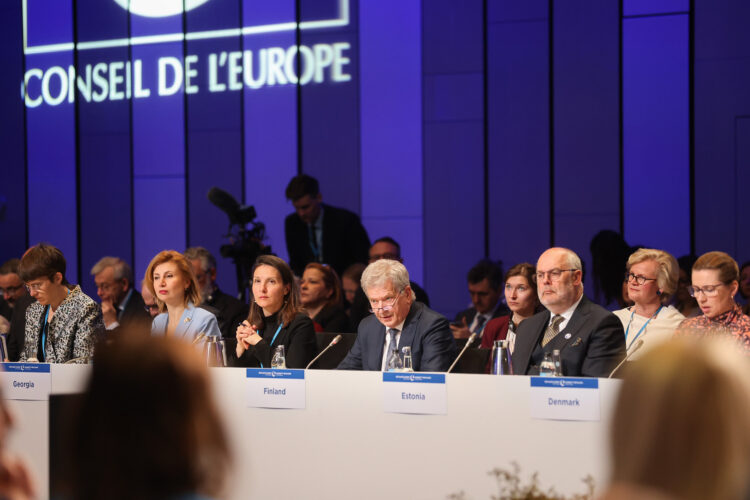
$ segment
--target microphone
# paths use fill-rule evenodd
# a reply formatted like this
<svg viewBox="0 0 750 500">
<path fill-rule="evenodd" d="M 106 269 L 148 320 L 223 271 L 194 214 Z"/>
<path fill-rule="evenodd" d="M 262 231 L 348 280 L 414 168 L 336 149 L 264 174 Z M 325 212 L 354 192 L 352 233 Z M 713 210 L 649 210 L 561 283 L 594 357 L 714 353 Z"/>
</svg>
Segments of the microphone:
<svg viewBox="0 0 750 500">
<path fill-rule="evenodd" d="M 615 373 L 620 369 L 623 364 L 631 358 L 633 354 L 641 348 L 644 342 L 644 339 L 639 339 L 636 343 L 633 349 L 612 371 L 607 378 L 612 378 Z"/>
<path fill-rule="evenodd" d="M 342 338 L 342 334 L 337 334 L 332 340 L 327 347 L 326 347 L 308 364 L 305 368 L 305 370 L 309 369 L 322 355 L 332 347 L 338 343 Z"/>
<path fill-rule="evenodd" d="M 446 373 L 450 373 L 460 359 L 468 348 L 475 340 L 477 336 L 477 332 L 473 332 L 469 337 L 466 343 L 461 351 L 447 371 Z"/>
</svg>

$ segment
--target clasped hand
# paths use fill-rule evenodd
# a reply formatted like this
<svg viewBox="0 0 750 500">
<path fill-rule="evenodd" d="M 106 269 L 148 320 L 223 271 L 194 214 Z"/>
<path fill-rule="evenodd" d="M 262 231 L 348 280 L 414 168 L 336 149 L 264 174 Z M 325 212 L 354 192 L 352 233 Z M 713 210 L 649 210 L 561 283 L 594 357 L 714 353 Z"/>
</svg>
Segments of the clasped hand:
<svg viewBox="0 0 750 500">
<path fill-rule="evenodd" d="M 247 320 L 238 325 L 236 333 L 237 345 L 236 349 L 237 357 L 240 357 L 249 347 L 257 344 L 262 338 L 257 332 L 256 326 L 250 324 Z"/>
</svg>

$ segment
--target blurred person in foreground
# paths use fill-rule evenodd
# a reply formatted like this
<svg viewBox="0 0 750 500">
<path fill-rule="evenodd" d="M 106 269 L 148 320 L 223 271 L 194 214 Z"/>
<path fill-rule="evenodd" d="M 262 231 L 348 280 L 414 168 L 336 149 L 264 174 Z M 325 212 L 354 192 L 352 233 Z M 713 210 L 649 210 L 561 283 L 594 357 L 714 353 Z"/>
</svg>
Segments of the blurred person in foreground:
<svg viewBox="0 0 750 500">
<path fill-rule="evenodd" d="M 337 274 L 330 266 L 318 263 L 309 263 L 306 267 L 300 282 L 300 293 L 301 305 L 307 314 L 313 321 L 316 332 L 334 332 L 338 333 L 351 331 L 348 317 L 342 306 L 341 287 Z"/>
<path fill-rule="evenodd" d="M 485 348 L 492 348 L 495 340 L 509 340 L 511 353 L 515 344 L 516 331 L 521 322 L 537 313 L 541 305 L 538 298 L 536 282 L 534 279 L 536 271 L 536 267 L 529 263 L 523 263 L 512 266 L 505 276 L 504 292 L 506 303 L 512 314 L 492 319 L 487 323 L 480 347 Z"/>
<path fill-rule="evenodd" d="M 52 245 L 40 243 L 27 250 L 22 257 L 18 272 L 35 301 L 28 307 L 26 314 L 24 347 L 20 355 L 20 361 L 35 359 L 41 362 L 54 363 L 63 363 L 73 360 L 83 363 L 88 361 L 94 354 L 94 346 L 104 330 L 101 310 L 100 306 L 84 293 L 79 286 L 70 284 L 65 277 L 66 261 L 61 251 Z"/>
<path fill-rule="evenodd" d="M 15 420 L 12 413 L 8 407 L 8 403 L 0 389 L 0 498 L 7 500 L 29 500 L 38 498 L 32 475 L 26 463 L 14 454 L 7 451 L 6 447 L 8 436 L 15 425 Z"/>
<path fill-rule="evenodd" d="M 250 299 L 251 303 L 249 317 L 239 325 L 236 331 L 236 366 L 270 368 L 273 351 L 280 346 L 285 346 L 286 367 L 291 368 L 304 368 L 317 355 L 317 342 L 312 320 L 300 308 L 299 290 L 290 267 L 280 258 L 268 254 L 257 257 L 252 269 L 252 279 L 250 289 Z"/>
<path fill-rule="evenodd" d="M 187 343 L 173 338 L 150 338 L 146 329 L 130 333 L 100 348 L 70 436 L 70 453 L 68 497 L 80 500 L 119 500 L 142 499 L 199 500 L 221 495 L 231 460 L 228 442 L 212 393 L 207 371 L 196 350 Z"/>
<path fill-rule="evenodd" d="M 164 250 L 155 256 L 150 263 L 146 272 L 147 285 L 150 293 L 154 296 L 159 308 L 160 314 L 153 318 L 151 329 L 153 335 L 174 336 L 193 341 L 203 334 L 210 336 L 222 337 L 215 314 L 196 306 L 201 302 L 200 291 L 189 261 L 181 254 L 173 250 Z"/>
<path fill-rule="evenodd" d="M 636 359 L 655 346 L 672 338 L 675 330 L 685 318 L 676 308 L 668 304 L 677 287 L 679 268 L 677 261 L 671 254 L 660 250 L 640 248 L 630 256 L 627 262 L 625 278 L 628 287 L 627 294 L 635 305 L 613 312 L 622 322 L 625 332 L 625 340 L 628 354 L 634 354 L 630 359 Z M 639 339 L 643 339 L 643 346 L 635 353 Z"/>
<path fill-rule="evenodd" d="M 695 261 L 692 270 L 690 293 L 697 301 L 704 315 L 686 319 L 678 327 L 676 335 L 695 335 L 700 336 L 729 335 L 737 341 L 740 349 L 746 354 L 750 355 L 750 317 L 744 315 L 734 299 L 739 287 L 739 270 L 736 261 L 726 253 L 718 251 L 714 251 L 703 254 Z"/>
<path fill-rule="evenodd" d="M 681 338 L 657 346 L 624 370 L 624 380 L 619 393 L 610 429 L 611 483 L 600 500 L 741 500 L 747 498 L 750 459 L 750 364 L 728 342 L 717 339 L 695 339 Z"/>
</svg>

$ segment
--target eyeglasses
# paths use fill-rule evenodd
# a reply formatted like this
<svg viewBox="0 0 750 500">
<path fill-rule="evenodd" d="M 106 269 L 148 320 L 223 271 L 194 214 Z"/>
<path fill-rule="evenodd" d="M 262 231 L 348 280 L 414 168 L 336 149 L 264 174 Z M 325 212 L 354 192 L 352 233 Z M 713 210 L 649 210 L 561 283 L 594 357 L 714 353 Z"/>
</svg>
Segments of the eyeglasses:
<svg viewBox="0 0 750 500">
<path fill-rule="evenodd" d="M 546 275 L 549 277 L 550 281 L 555 282 L 559 281 L 561 277 L 563 272 L 574 272 L 578 269 L 558 269 L 556 268 L 549 271 L 537 271 L 535 275 L 532 276 L 535 282 L 544 281 Z"/>
<path fill-rule="evenodd" d="M 700 293 L 704 294 L 707 297 L 711 297 L 715 296 L 718 292 L 718 287 L 726 284 L 720 283 L 715 285 L 709 285 L 702 287 L 689 286 L 687 289 L 691 297 L 696 297 Z"/>
<path fill-rule="evenodd" d="M 635 281 L 636 285 L 644 285 L 648 281 L 656 281 L 656 278 L 648 278 L 644 276 L 638 275 L 629 272 L 625 272 L 625 282 Z"/>
<path fill-rule="evenodd" d="M 24 285 L 28 292 L 36 292 L 40 290 L 44 285 L 46 282 L 42 281 L 44 282 L 31 283 L 27 283 Z"/>
<path fill-rule="evenodd" d="M 3 295 L 9 295 L 14 293 L 23 287 L 25 286 L 23 285 L 19 285 L 17 286 L 11 286 L 4 288 L 0 288 L 0 294 Z"/>
<path fill-rule="evenodd" d="M 376 301 L 370 301 L 371 307 L 369 310 L 370 313 L 375 313 L 378 311 L 388 312 L 392 310 L 398 297 L 402 292 L 400 291 L 391 299 L 387 299 Z M 383 305 L 380 307 L 374 307 L 374 305 L 379 303 Z"/>
<path fill-rule="evenodd" d="M 143 306 L 146 312 L 158 311 L 159 307 L 157 304 L 147 304 Z"/>
</svg>

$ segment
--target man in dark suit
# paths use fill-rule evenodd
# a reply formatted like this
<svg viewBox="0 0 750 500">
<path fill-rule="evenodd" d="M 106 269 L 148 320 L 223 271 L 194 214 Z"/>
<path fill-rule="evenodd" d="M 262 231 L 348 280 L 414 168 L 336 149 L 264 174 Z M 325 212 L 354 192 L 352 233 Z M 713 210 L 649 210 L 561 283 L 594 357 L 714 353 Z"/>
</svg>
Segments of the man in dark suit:
<svg viewBox="0 0 750 500">
<path fill-rule="evenodd" d="M 134 288 L 133 273 L 129 265 L 122 259 L 115 257 L 103 257 L 91 269 L 97 289 L 97 294 L 101 300 L 102 314 L 105 327 L 109 332 L 132 323 L 138 323 L 142 325 L 150 325 L 151 319 L 146 309 L 141 294 Z"/>
<path fill-rule="evenodd" d="M 360 370 L 387 370 L 392 360 L 406 346 L 411 347 L 413 370 L 418 371 L 446 371 L 455 357 L 455 344 L 446 319 L 420 302 L 416 302 L 414 294 L 410 287 L 408 271 L 399 261 L 383 258 L 371 264 L 363 272 L 362 283 L 374 313 L 360 322 L 357 337 L 351 350 L 339 365 L 337 369 Z"/>
<path fill-rule="evenodd" d="M 509 309 L 501 302 L 502 292 L 502 269 L 498 263 L 489 260 L 483 259 L 470 269 L 467 276 L 468 288 L 473 306 L 459 313 L 455 320 L 456 324 L 451 325 L 452 333 L 457 340 L 467 338 L 473 333 L 477 333 L 478 338 L 474 345 L 479 346 L 485 326 L 489 320 L 509 314 Z"/>
<path fill-rule="evenodd" d="M 8 350 L 6 354 L 10 361 L 17 361 L 24 346 L 25 332 L 25 315 L 27 307 L 36 300 L 27 293 L 26 288 L 19 275 L 20 259 L 11 259 L 0 265 L 0 293 L 6 310 L 0 310 L 0 315 L 4 316 L 9 322 L 7 334 L 7 346 Z"/>
<path fill-rule="evenodd" d="M 296 211 L 285 218 L 285 234 L 290 266 L 296 275 L 301 276 L 306 265 L 311 262 L 318 262 L 328 264 L 341 276 L 348 266 L 357 262 L 366 263 L 370 244 L 368 235 L 361 223 L 359 216 L 347 210 L 323 204 L 317 180 L 307 175 L 302 174 L 293 178 L 286 187 L 286 196 L 293 204 Z"/>
<path fill-rule="evenodd" d="M 541 255 L 537 264 L 536 278 L 539 298 L 547 310 L 536 314 L 519 325 L 512 357 L 514 373 L 519 374 L 535 375 L 539 373 L 539 366 L 545 354 L 560 349 L 563 375 L 570 376 L 607 377 L 612 370 L 626 355 L 624 332 L 621 323 L 614 314 L 588 300 L 583 294 L 581 259 L 571 250 L 563 248 L 550 248 Z"/>
</svg>

